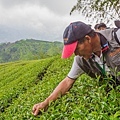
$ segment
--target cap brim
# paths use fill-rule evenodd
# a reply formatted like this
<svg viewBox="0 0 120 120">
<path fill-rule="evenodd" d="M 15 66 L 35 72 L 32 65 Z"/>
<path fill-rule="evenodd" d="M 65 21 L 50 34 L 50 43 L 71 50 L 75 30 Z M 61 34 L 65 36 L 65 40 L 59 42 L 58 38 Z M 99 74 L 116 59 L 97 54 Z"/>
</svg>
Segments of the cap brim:
<svg viewBox="0 0 120 120">
<path fill-rule="evenodd" d="M 69 58 L 74 52 L 76 48 L 78 41 L 75 42 L 71 44 L 65 45 L 64 45 L 61 58 Z"/>
</svg>

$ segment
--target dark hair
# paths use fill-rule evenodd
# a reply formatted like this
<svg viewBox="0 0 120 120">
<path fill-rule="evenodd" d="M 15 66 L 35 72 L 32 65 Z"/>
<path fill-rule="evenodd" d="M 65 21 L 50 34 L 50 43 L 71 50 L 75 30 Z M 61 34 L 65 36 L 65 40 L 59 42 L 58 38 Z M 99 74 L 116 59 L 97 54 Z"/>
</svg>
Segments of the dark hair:
<svg viewBox="0 0 120 120">
<path fill-rule="evenodd" d="M 101 27 L 105 27 L 106 28 L 107 27 L 105 23 L 101 23 L 98 25 L 98 29 Z"/>
<path fill-rule="evenodd" d="M 94 30 L 90 30 L 92 31 L 85 35 L 87 35 L 91 37 L 95 37 L 96 36 L 96 32 Z M 85 40 L 85 36 L 77 41 L 80 43 L 83 43 L 86 39 Z"/>
<path fill-rule="evenodd" d="M 91 32 L 87 34 L 88 36 L 92 37 L 96 36 L 96 33 L 93 29 Z"/>
<path fill-rule="evenodd" d="M 120 28 L 120 20 L 115 20 L 114 22 L 116 27 Z"/>
<path fill-rule="evenodd" d="M 98 29 L 99 24 L 96 24 L 94 27 L 94 29 Z"/>
</svg>

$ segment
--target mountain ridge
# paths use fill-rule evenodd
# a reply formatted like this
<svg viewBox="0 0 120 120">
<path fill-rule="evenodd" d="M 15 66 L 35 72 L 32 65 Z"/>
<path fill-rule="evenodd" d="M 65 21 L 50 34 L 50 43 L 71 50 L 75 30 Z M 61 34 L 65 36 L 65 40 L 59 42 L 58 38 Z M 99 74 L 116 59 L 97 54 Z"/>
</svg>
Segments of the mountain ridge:
<svg viewBox="0 0 120 120">
<path fill-rule="evenodd" d="M 63 45 L 63 43 L 61 42 L 55 41 L 53 42 L 40 40 L 30 39 L 24 39 L 17 41 L 13 43 L 7 42 L 9 43 L 1 43 L 0 46 L 0 63 L 9 62 L 17 61 L 22 60 L 32 60 L 41 59 L 53 56 L 60 54 L 61 54 L 62 49 Z"/>
</svg>

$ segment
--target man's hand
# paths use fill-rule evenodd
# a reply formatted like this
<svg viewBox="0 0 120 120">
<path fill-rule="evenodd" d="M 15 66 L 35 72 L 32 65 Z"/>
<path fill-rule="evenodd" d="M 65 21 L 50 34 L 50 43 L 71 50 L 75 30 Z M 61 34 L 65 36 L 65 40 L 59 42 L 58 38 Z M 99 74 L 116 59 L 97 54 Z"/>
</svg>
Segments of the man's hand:
<svg viewBox="0 0 120 120">
<path fill-rule="evenodd" d="M 66 78 L 59 83 L 59 84 L 51 94 L 48 98 L 44 99 L 46 100 L 42 102 L 34 105 L 32 110 L 32 114 L 36 116 L 37 115 L 41 112 L 39 111 L 46 111 L 50 102 L 54 101 L 61 95 L 63 95 L 67 93 L 72 86 L 75 81 L 76 80 L 69 79 L 71 78 L 66 77 Z"/>
<path fill-rule="evenodd" d="M 42 103 L 35 104 L 32 109 L 32 113 L 35 117 L 36 116 L 40 113 L 40 110 L 44 110 L 44 112 L 47 108 L 47 104 L 46 106 L 45 102 L 40 102 Z"/>
</svg>

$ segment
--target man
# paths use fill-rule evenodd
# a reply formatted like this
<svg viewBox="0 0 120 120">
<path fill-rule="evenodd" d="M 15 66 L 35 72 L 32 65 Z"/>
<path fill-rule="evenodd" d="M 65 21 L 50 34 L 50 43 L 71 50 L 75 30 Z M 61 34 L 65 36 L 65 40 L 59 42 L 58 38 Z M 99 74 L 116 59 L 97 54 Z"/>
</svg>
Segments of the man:
<svg viewBox="0 0 120 120">
<path fill-rule="evenodd" d="M 50 102 L 51 101 L 55 101 L 60 95 L 64 95 L 66 92 L 70 90 L 75 81 L 81 74 L 86 73 L 90 76 L 94 78 L 98 77 L 96 76 L 101 76 L 101 79 L 107 76 L 107 71 L 109 75 L 110 74 L 114 75 L 116 77 L 115 71 L 113 72 L 109 69 L 116 70 L 117 72 L 120 71 L 120 47 L 115 40 L 114 41 L 110 37 L 108 33 L 110 33 L 110 31 L 107 31 L 106 36 L 110 39 L 109 43 L 109 45 L 107 40 L 101 33 L 97 33 L 93 30 L 92 30 L 90 26 L 80 21 L 76 22 L 71 23 L 66 29 L 65 29 L 63 37 L 64 41 L 64 46 L 62 54 L 62 58 L 69 58 L 74 52 L 76 56 L 75 56 L 73 64 L 71 69 L 66 78 L 62 80 L 59 84 L 51 94 L 51 95 L 42 102 L 34 105 L 32 111 L 34 116 L 38 115 L 39 111 L 42 110 L 46 110 Z M 110 68 L 105 67 L 105 59 L 107 64 L 107 66 Z M 100 61 L 101 55 L 103 56 L 103 57 L 102 61 Z M 117 83 L 118 85 L 119 83 L 119 78 L 118 76 Z"/>
<path fill-rule="evenodd" d="M 107 29 L 107 27 L 105 23 L 100 23 L 98 26 L 98 30 L 103 30 Z"/>
</svg>

